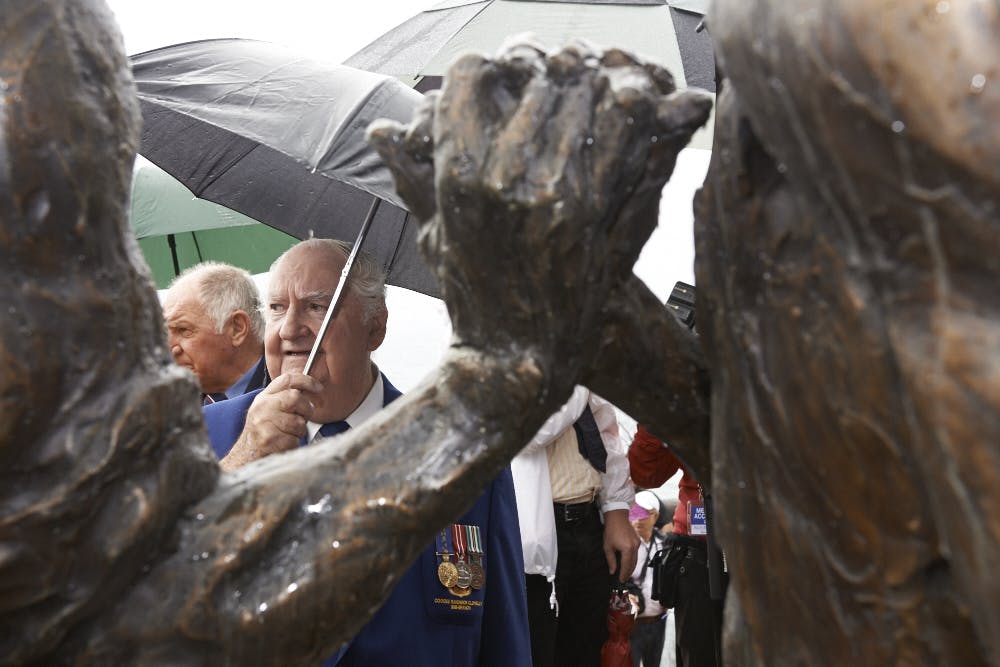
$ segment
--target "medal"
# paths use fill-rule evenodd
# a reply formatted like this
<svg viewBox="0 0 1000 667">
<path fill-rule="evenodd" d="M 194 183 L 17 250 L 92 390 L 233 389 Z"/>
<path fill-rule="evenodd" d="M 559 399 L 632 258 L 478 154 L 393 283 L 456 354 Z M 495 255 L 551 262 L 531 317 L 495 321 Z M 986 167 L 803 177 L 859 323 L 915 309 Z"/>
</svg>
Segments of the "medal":
<svg viewBox="0 0 1000 667">
<path fill-rule="evenodd" d="M 453 542 L 457 557 L 457 562 L 455 565 L 457 572 L 457 580 L 455 588 L 466 591 L 467 594 L 471 581 L 471 575 L 468 566 L 465 561 L 465 554 L 466 550 L 464 528 L 457 524 L 452 524 L 452 534 Z"/>
<path fill-rule="evenodd" d="M 465 526 L 467 533 L 471 563 L 469 564 L 470 578 L 470 585 L 472 589 L 477 590 L 481 589 L 485 582 L 485 573 L 481 563 L 482 551 L 480 530 L 478 526 Z"/>
<path fill-rule="evenodd" d="M 442 557 L 442 562 L 438 565 L 437 572 L 439 581 L 445 588 L 449 589 L 455 586 L 458 581 L 458 573 L 456 567 L 450 560 L 451 555 L 447 548 L 447 538 L 443 529 L 440 536 L 441 550 L 435 554 Z"/>
<path fill-rule="evenodd" d="M 456 587 L 460 589 L 467 590 L 470 588 L 471 580 L 471 574 L 467 565 L 464 562 L 460 561 L 454 566 L 456 567 L 457 575 Z"/>
<path fill-rule="evenodd" d="M 452 588 L 458 583 L 458 572 L 455 565 L 449 561 L 446 560 L 439 564 L 437 572 L 440 583 L 446 588 Z"/>
</svg>

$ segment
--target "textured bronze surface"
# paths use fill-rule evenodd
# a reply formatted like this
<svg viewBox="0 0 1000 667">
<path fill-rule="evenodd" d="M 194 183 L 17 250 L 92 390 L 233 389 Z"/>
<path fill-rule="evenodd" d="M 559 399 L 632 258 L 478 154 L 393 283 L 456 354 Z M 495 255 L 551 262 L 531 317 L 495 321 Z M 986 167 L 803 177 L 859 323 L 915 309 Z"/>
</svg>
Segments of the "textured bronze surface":
<svg viewBox="0 0 1000 667">
<path fill-rule="evenodd" d="M 734 572 L 727 609 L 727 659 L 731 665 L 971 665 L 1000 663 L 1000 248 L 1000 7 L 997 2 L 924 2 L 715 0 L 709 22 L 726 80 L 718 102 L 713 162 L 696 210 L 696 271 L 702 339 L 712 370 L 712 443 L 718 527 Z"/>
<path fill-rule="evenodd" d="M 435 376 L 342 440 L 269 458 L 222 476 L 206 441 L 192 378 L 171 364 L 153 285 L 126 227 L 126 202 L 137 139 L 137 108 L 122 45 L 108 9 L 98 0 L 3 0 L 0 4 L 0 280 L 0 652 L 4 664 L 291 665 L 317 663 L 355 633 L 385 599 L 398 576 L 442 526 L 452 523 L 566 397 L 596 356 L 628 355 L 605 332 L 609 318 L 624 325 L 634 313 L 606 310 L 634 282 L 629 268 L 656 221 L 656 206 L 677 152 L 708 114 L 709 102 L 695 95 L 662 98 L 672 87 L 665 72 L 635 65 L 622 55 L 568 51 L 546 60 L 533 51 L 495 63 L 467 61 L 457 69 L 460 83 L 436 99 L 438 115 L 457 124 L 430 132 L 444 168 L 433 181 L 445 209 L 424 227 L 424 241 L 447 288 L 457 341 Z M 684 414 L 691 442 L 707 442 L 705 393 L 696 393 L 701 415 Z M 667 315 L 655 322 L 694 350 L 696 343 Z M 413 183 L 427 166 L 412 164 Z M 532 138 L 547 138 L 533 155 Z"/>
<path fill-rule="evenodd" d="M 192 380 L 169 363 L 154 291 L 124 224 L 138 116 L 125 60 L 108 11 L 96 1 L 0 2 L 0 281 L 0 660 L 8 663 L 289 665 L 319 661 L 365 623 L 413 557 L 470 502 L 580 381 L 666 437 L 716 495 L 716 523 L 733 575 L 727 605 L 726 651 L 728 664 L 998 664 L 1000 658 L 1000 325 L 1000 88 L 998 3 L 716 0 L 709 22 L 725 74 L 709 180 L 695 205 L 700 343 L 630 274 L 631 265 L 656 221 L 659 192 L 683 143 L 708 114 L 707 101 L 694 94 L 673 95 L 668 74 L 617 52 L 574 47 L 548 57 L 521 45 L 492 60 L 465 57 L 409 127 L 382 125 L 372 134 L 423 226 L 420 240 L 443 286 L 457 337 L 438 374 L 342 441 L 279 455 L 221 477 L 204 437 Z"/>
</svg>

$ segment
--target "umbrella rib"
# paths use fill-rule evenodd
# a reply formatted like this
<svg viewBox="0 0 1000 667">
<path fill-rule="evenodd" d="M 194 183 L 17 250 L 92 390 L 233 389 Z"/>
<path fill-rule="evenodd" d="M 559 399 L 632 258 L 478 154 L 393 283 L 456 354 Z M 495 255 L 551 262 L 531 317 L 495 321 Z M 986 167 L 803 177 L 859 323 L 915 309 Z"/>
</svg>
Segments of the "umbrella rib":
<svg viewBox="0 0 1000 667">
<path fill-rule="evenodd" d="M 241 161 L 263 145 L 255 142 L 246 150 L 233 159 L 228 160 L 228 164 L 224 165 L 220 170 L 211 174 L 209 179 L 202 183 L 195 194 L 200 197 L 205 193 L 206 189 L 212 186 L 224 176 L 237 167 Z M 203 197 L 207 200 L 214 201 L 211 197 Z M 214 202 L 224 206 L 225 202 Z"/>
</svg>

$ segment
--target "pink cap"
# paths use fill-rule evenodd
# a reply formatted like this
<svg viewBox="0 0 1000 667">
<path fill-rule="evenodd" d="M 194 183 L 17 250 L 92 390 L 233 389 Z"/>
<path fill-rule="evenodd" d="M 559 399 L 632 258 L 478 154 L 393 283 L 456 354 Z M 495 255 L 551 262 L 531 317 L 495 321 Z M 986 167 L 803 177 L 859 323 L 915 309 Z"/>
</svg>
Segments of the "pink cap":
<svg viewBox="0 0 1000 667">
<path fill-rule="evenodd" d="M 629 512 L 629 521 L 637 521 L 647 518 L 652 515 L 647 509 L 637 504 L 633 504 Z"/>
</svg>

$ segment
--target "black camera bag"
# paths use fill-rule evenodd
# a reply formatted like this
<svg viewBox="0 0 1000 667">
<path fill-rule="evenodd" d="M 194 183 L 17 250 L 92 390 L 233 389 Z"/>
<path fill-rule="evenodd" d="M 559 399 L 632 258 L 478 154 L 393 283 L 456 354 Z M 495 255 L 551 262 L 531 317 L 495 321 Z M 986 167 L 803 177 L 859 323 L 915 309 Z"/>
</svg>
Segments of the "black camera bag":
<svg viewBox="0 0 1000 667">
<path fill-rule="evenodd" d="M 686 556 L 687 546 L 670 534 L 663 548 L 656 553 L 650 563 L 653 573 L 651 597 L 659 602 L 665 608 L 673 608 L 676 604 L 677 585 L 681 566 Z"/>
</svg>

